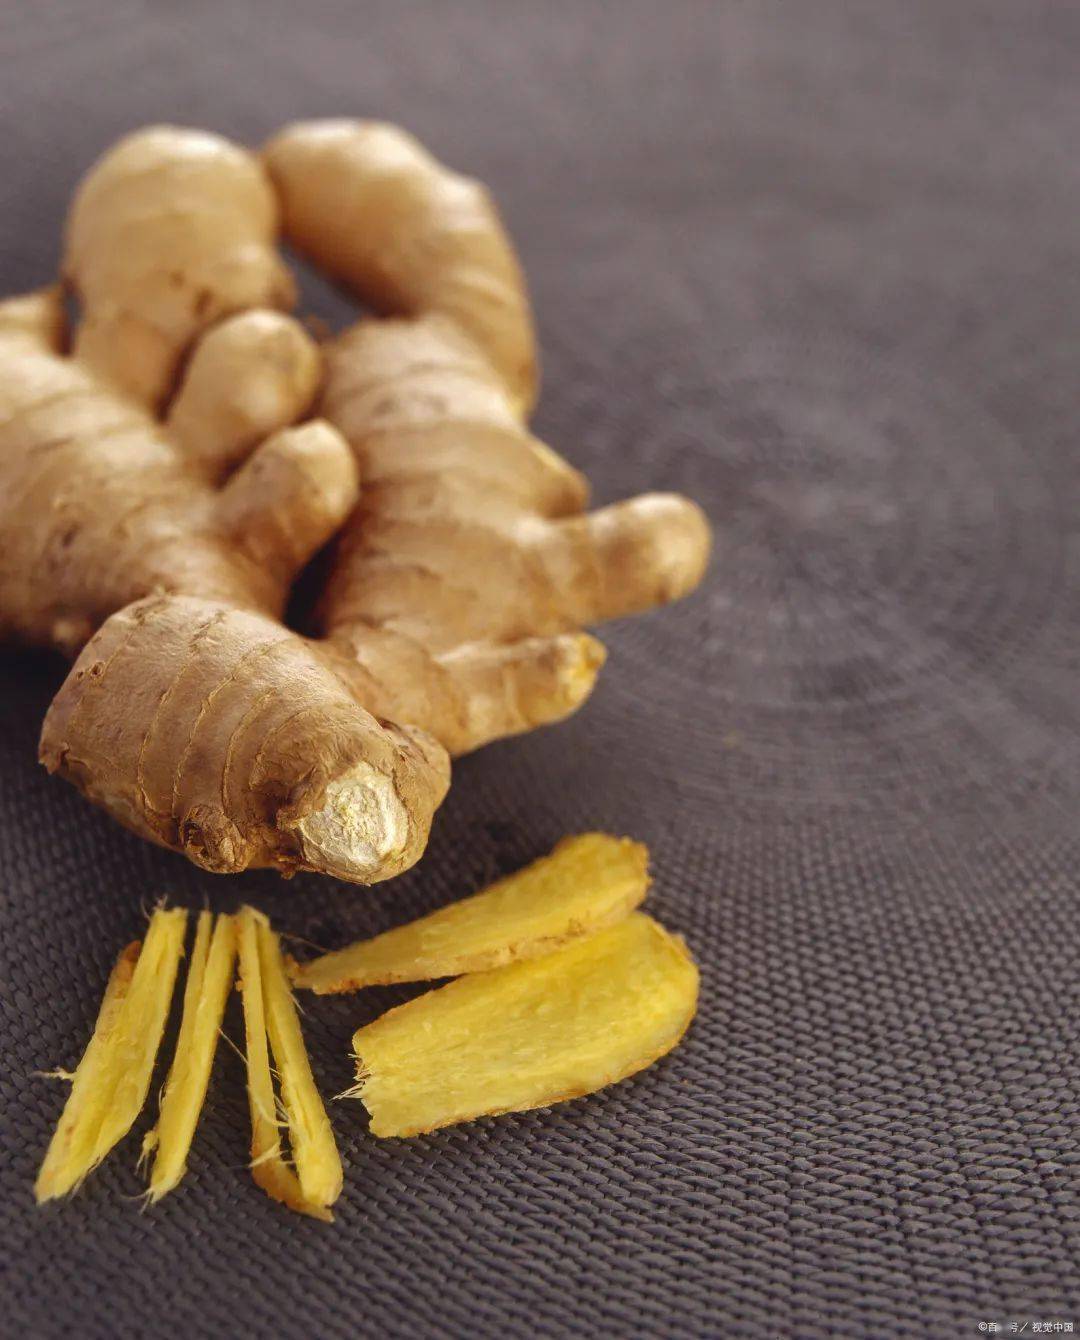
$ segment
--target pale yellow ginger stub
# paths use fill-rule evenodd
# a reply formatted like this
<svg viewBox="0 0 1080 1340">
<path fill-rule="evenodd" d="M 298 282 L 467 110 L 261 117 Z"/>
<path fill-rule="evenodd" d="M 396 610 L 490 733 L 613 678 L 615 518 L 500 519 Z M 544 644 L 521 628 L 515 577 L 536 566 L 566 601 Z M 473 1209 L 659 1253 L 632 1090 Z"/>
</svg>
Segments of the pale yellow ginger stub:
<svg viewBox="0 0 1080 1340">
<path fill-rule="evenodd" d="M 240 981 L 244 1013 L 248 1092 L 252 1127 L 251 1164 L 254 1181 L 269 1195 L 294 1210 L 327 1221 L 333 1220 L 327 1203 L 311 1199 L 306 1193 L 296 1172 L 286 1164 L 282 1152 L 277 1107 L 268 1052 L 268 1017 L 271 1011 L 275 1014 L 275 1030 L 282 1038 L 289 1032 L 286 1024 L 282 1032 L 281 1005 L 272 961 L 273 955 L 260 944 L 262 930 L 272 935 L 266 917 L 247 906 L 237 916 Z M 306 1092 L 303 1078 L 297 1083 L 293 1067 L 286 1082 L 285 1069 L 293 1066 L 292 1053 L 283 1047 L 281 1055 L 276 1054 L 284 1093 Z M 309 1170 L 309 1185 L 323 1193 L 333 1185 L 333 1178 L 315 1176 Z M 268 1011 L 265 967 L 270 967 L 271 1006 Z M 291 1128 L 293 1147 L 305 1145 L 296 1128 Z M 277 949 L 280 983 L 288 990 Z M 337 1187 L 340 1191 L 340 1165 L 338 1161 Z M 296 1011 L 290 995 L 288 1004 Z M 299 1103 L 294 1109 L 299 1113 L 302 1109 Z"/>
<path fill-rule="evenodd" d="M 66 1194 L 75 1188 L 131 1128 L 145 1101 L 171 1001 L 186 928 L 186 911 L 158 909 L 153 913 L 140 951 L 136 943 L 123 951 L 110 979 L 92 1038 L 76 1072 L 71 1091 L 37 1179 L 35 1193 L 38 1202 Z"/>
<path fill-rule="evenodd" d="M 484 1115 L 531 1109 L 589 1093 L 641 1070 L 676 1046 L 695 1014 L 699 973 L 684 943 L 643 913 L 635 912 L 615 925 L 575 940 L 551 954 L 464 977 L 391 1011 L 354 1034 L 360 1095 L 371 1117 L 371 1132 L 377 1136 L 410 1136 Z"/>
<path fill-rule="evenodd" d="M 495 883 L 475 895 L 408 924 L 295 967 L 293 981 L 320 994 L 349 991 L 373 985 L 434 979 L 479 971 L 549 953 L 568 942 L 620 921 L 642 902 L 649 884 L 647 848 L 638 842 L 601 833 L 587 833 L 563 839 L 549 855 Z"/>
<path fill-rule="evenodd" d="M 214 925 L 212 914 L 205 910 L 199 916 L 185 987 L 182 1018 L 176 1049 L 164 1092 L 157 1126 L 144 1138 L 143 1156 L 156 1150 L 148 1191 L 150 1200 L 155 1202 L 178 1185 L 186 1170 L 187 1158 L 205 1099 L 227 999 L 232 984 L 236 950 L 236 927 L 232 917 L 221 915 Z"/>
</svg>

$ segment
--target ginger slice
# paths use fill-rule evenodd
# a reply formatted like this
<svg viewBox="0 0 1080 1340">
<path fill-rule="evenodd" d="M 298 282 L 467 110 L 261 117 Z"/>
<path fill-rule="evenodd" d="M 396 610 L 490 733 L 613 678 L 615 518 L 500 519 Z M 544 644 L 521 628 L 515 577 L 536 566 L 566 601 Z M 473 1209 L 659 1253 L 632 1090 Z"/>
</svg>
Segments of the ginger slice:
<svg viewBox="0 0 1080 1340">
<path fill-rule="evenodd" d="M 121 1017 L 115 1043 L 115 1083 L 97 1137 L 94 1162 L 100 1161 L 129 1130 L 144 1106 L 151 1080 L 155 1061 L 171 1006 L 176 975 L 183 950 L 187 919 L 185 909 L 158 909 L 153 913 Z"/>
<path fill-rule="evenodd" d="M 467 976 L 388 1012 L 354 1035 L 360 1095 L 370 1115 L 374 1136 L 412 1136 L 481 1116 L 541 1107 L 588 1093 L 642 1070 L 677 1044 L 695 1014 L 699 973 L 684 943 L 641 912 L 542 957 Z"/>
<path fill-rule="evenodd" d="M 296 1211 L 331 1223 L 333 1218 L 329 1208 L 306 1199 L 297 1175 L 285 1162 L 282 1155 L 276 1102 L 269 1060 L 264 989 L 258 931 L 260 923 L 266 925 L 266 918 L 253 908 L 243 907 L 237 916 L 238 953 L 244 1018 L 249 1106 L 252 1126 L 251 1167 L 254 1180 L 269 1196 Z"/>
<path fill-rule="evenodd" d="M 288 1121 L 290 1145 L 304 1199 L 327 1207 L 336 1200 L 342 1188 L 343 1174 L 340 1158 L 325 1107 L 314 1081 L 277 935 L 264 919 L 257 924 L 258 944 L 266 1025 L 279 1075 L 281 1097 Z"/>
<path fill-rule="evenodd" d="M 77 1071 L 69 1099 L 37 1179 L 35 1193 L 39 1202 L 72 1191 L 129 1130 L 144 1105 L 171 1001 L 177 968 L 182 954 L 187 915 L 183 909 L 158 909 L 153 913 L 140 951 L 130 945 L 122 954 L 109 983 L 93 1037 Z"/>
<path fill-rule="evenodd" d="M 219 915 L 211 933 L 213 918 L 208 910 L 199 915 L 184 994 L 181 1026 L 156 1125 L 143 1142 L 143 1156 L 156 1149 L 148 1191 L 150 1202 L 155 1202 L 177 1186 L 186 1171 L 187 1158 L 206 1095 L 233 972 L 236 950 L 236 929 L 233 917 Z"/>
<path fill-rule="evenodd" d="M 588 833 L 563 839 L 550 854 L 468 898 L 408 924 L 294 967 L 293 982 L 321 994 L 349 991 L 368 986 L 431 979 L 490 969 L 552 952 L 567 942 L 620 921 L 642 902 L 648 887 L 648 851 L 642 844 L 602 833 Z"/>
<path fill-rule="evenodd" d="M 92 1036 L 72 1078 L 71 1090 L 40 1169 L 35 1185 L 35 1196 L 39 1203 L 70 1191 L 90 1171 L 94 1135 L 88 1124 L 90 1110 L 107 1079 L 109 1050 L 130 985 L 140 950 L 140 941 L 133 941 L 122 950 L 110 974 Z"/>
</svg>

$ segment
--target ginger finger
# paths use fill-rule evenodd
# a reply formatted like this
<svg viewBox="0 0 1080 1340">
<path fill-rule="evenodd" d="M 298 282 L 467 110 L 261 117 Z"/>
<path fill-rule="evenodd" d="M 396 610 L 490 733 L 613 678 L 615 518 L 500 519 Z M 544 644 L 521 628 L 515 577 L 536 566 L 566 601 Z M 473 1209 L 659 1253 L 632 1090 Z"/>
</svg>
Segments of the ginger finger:
<svg viewBox="0 0 1080 1340">
<path fill-rule="evenodd" d="M 378 1137 L 411 1136 L 481 1116 L 542 1107 L 586 1094 L 638 1072 L 671 1050 L 681 1038 L 697 1009 L 698 971 L 683 942 L 638 911 L 613 926 L 574 941 L 551 954 L 464 977 L 388 1012 L 354 1034 L 359 1094 L 370 1115 L 372 1133 Z"/>
<path fill-rule="evenodd" d="M 351 286 L 366 304 L 387 315 L 439 312 L 464 328 L 500 373 L 519 412 L 530 410 L 536 397 L 537 373 L 532 320 L 519 263 L 489 194 L 480 183 L 444 168 L 411 136 L 393 125 L 344 121 L 301 122 L 284 129 L 264 148 L 264 159 L 281 197 L 287 235 L 300 250 Z"/>
<path fill-rule="evenodd" d="M 229 318 L 206 333 L 195 347 L 180 387 L 167 414 L 166 423 L 190 459 L 201 463 L 208 477 L 215 482 L 265 438 L 295 422 L 309 408 L 319 386 L 323 366 L 316 344 L 298 322 L 275 311 L 251 311 Z"/>
<path fill-rule="evenodd" d="M 230 479 L 219 495 L 217 510 L 219 524 L 248 558 L 283 585 L 330 539 L 355 504 L 359 488 L 357 468 L 347 443 L 332 426 L 318 419 L 300 427 L 285 429 L 265 441 Z"/>
<path fill-rule="evenodd" d="M 508 644 L 469 643 L 436 658 L 426 654 L 414 640 L 390 631 L 357 625 L 339 633 L 333 643 L 364 676 L 357 695 L 380 718 L 413 722 L 438 739 L 452 755 L 463 754 L 488 742 L 562 719 L 577 709 L 591 691 L 607 654 L 601 642 L 585 633 L 526 639 Z"/>
<path fill-rule="evenodd" d="M 405 132 L 375 123 L 331 121 L 290 125 L 263 149 L 264 160 L 280 196 L 287 238 L 389 319 L 362 321 L 329 342 L 320 413 L 339 428 L 356 452 L 365 483 L 358 511 L 347 521 L 320 607 L 322 629 L 370 679 L 367 701 L 395 705 L 454 753 L 561 717 L 585 701 L 600 666 L 594 643 L 577 642 L 576 668 L 570 669 L 569 642 L 529 661 L 544 640 L 579 634 L 582 625 L 679 598 L 700 581 L 709 548 L 708 526 L 694 504 L 662 495 L 640 498 L 580 519 L 588 493 L 581 476 L 529 433 L 523 419 L 535 398 L 537 361 L 531 311 L 520 268 L 496 210 L 483 187 L 441 166 Z"/>
<path fill-rule="evenodd" d="M 333 1217 L 328 1207 L 306 1200 L 296 1175 L 283 1161 L 267 1042 L 266 1019 L 258 937 L 258 923 L 265 919 L 251 907 L 244 907 L 237 915 L 238 950 L 240 975 L 239 982 L 243 1004 L 248 1095 L 252 1130 L 251 1150 L 253 1179 L 269 1196 L 296 1211 L 327 1222 L 332 1222 Z"/>
<path fill-rule="evenodd" d="M 251 308 L 289 308 L 296 292 L 291 276 L 273 248 L 278 211 L 266 178 L 250 155 L 219 136 L 162 125 L 136 131 L 111 148 L 84 179 L 74 199 L 68 222 L 64 269 L 81 302 L 84 314 L 75 339 L 75 359 L 125 394 L 156 410 L 167 397 L 183 354 L 196 335 L 229 314 Z"/>
<path fill-rule="evenodd" d="M 124 948 L 110 974 L 92 1036 L 72 1079 L 72 1085 L 35 1183 L 35 1197 L 39 1203 L 62 1195 L 73 1189 L 90 1170 L 94 1137 L 90 1125 L 90 1113 L 101 1091 L 108 1083 L 110 1050 L 125 999 L 129 991 L 141 944 L 135 940 Z"/>
<path fill-rule="evenodd" d="M 458 719 L 435 728 L 426 714 L 417 713 L 415 717 L 398 714 L 395 719 L 415 719 L 443 741 L 452 755 L 464 754 L 489 742 L 562 720 L 574 712 L 590 694 L 607 655 L 603 644 L 587 633 L 567 634 L 546 638 L 529 638 L 505 645 L 467 644 L 436 659 L 436 664 L 453 686 L 454 698 L 462 705 Z"/>
<path fill-rule="evenodd" d="M 643 900 L 649 884 L 647 850 L 642 844 L 601 833 L 589 833 L 563 839 L 550 854 L 470 897 L 385 933 L 294 967 L 293 982 L 321 994 L 349 991 L 375 985 L 417 981 L 486 970 L 554 951 L 571 940 L 590 934 L 627 916 Z"/>
<path fill-rule="evenodd" d="M 696 587 L 703 576 L 709 550 L 709 526 L 703 511 L 691 500 L 672 494 L 645 494 L 581 516 L 559 520 L 538 533 L 535 551 L 545 565 L 552 590 L 560 593 L 563 617 L 569 624 L 593 624 L 635 613 L 682 598 Z"/>
<path fill-rule="evenodd" d="M 281 1097 L 288 1121 L 290 1145 L 302 1193 L 306 1201 L 329 1207 L 337 1199 L 342 1187 L 342 1166 L 325 1107 L 315 1085 L 302 1035 L 297 1011 L 283 963 L 278 937 L 263 917 L 256 922 L 266 1025 L 279 1075 Z"/>
<path fill-rule="evenodd" d="M 155 1202 L 178 1185 L 186 1170 L 187 1158 L 205 1099 L 228 994 L 232 982 L 236 948 L 235 920 L 228 916 L 219 916 L 211 934 L 212 913 L 205 911 L 200 914 L 185 987 L 182 1019 L 176 1049 L 164 1092 L 157 1126 L 144 1139 L 143 1154 L 156 1150 L 148 1191 L 150 1201 Z"/>
</svg>

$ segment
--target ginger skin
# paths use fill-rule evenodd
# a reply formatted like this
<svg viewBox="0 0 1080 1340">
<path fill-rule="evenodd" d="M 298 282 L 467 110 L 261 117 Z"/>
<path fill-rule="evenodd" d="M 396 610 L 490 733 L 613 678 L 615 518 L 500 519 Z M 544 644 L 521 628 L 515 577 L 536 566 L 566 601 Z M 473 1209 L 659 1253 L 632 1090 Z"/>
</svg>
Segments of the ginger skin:
<svg viewBox="0 0 1080 1340">
<path fill-rule="evenodd" d="M 322 420 L 289 427 L 309 410 L 323 372 L 320 352 L 300 325 L 272 307 L 292 302 L 293 285 L 274 249 L 277 209 L 266 175 L 252 155 L 214 136 L 162 127 L 130 135 L 93 168 L 75 197 L 63 270 L 82 307 L 70 355 L 61 292 L 55 288 L 0 304 L 0 635 L 73 653 L 88 642 L 45 719 L 40 757 L 137 832 L 217 872 L 270 864 L 285 873 L 308 867 L 366 883 L 395 874 L 418 859 L 449 775 L 443 750 L 418 732 L 382 726 L 342 682 L 336 653 L 291 633 L 278 622 L 294 574 L 335 531 L 355 503 L 359 484 L 354 456 L 336 431 Z"/>
<path fill-rule="evenodd" d="M 387 319 L 361 320 L 326 347 L 327 375 L 317 409 L 353 446 L 364 482 L 360 506 L 345 525 L 319 614 L 325 634 L 365 672 L 364 699 L 378 715 L 421 726 L 454 754 L 568 715 L 587 697 L 604 660 L 604 648 L 581 627 L 652 607 L 689 593 L 702 577 L 709 552 L 709 524 L 696 504 L 674 495 L 645 495 L 586 514 L 586 480 L 526 429 L 523 417 L 537 397 L 537 359 L 531 311 L 519 263 L 485 188 L 441 166 L 409 134 L 380 123 L 328 121 L 289 126 L 262 153 L 282 202 L 285 236 Z"/>
</svg>

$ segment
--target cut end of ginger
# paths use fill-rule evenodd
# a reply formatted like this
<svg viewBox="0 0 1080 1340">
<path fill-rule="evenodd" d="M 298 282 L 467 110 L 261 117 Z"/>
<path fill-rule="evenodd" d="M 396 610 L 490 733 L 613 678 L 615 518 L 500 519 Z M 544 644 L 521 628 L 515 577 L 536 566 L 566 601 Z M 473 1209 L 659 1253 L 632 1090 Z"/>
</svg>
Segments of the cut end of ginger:
<svg viewBox="0 0 1080 1340">
<path fill-rule="evenodd" d="M 624 920 L 544 956 L 464 977 L 393 1010 L 354 1034 L 360 1096 L 370 1115 L 372 1133 L 379 1137 L 410 1136 L 483 1116 L 546 1106 L 589 1093 L 636 1073 L 670 1051 L 683 1036 L 696 1010 L 699 972 L 684 943 L 643 913 L 634 913 Z"/>
<path fill-rule="evenodd" d="M 649 885 L 647 850 L 643 844 L 602 833 L 587 833 L 563 839 L 550 854 L 468 898 L 408 924 L 295 967 L 293 981 L 320 994 L 350 991 L 369 986 L 434 979 L 481 971 L 548 954 L 579 937 L 589 935 L 628 916 L 643 901 Z"/>
</svg>

